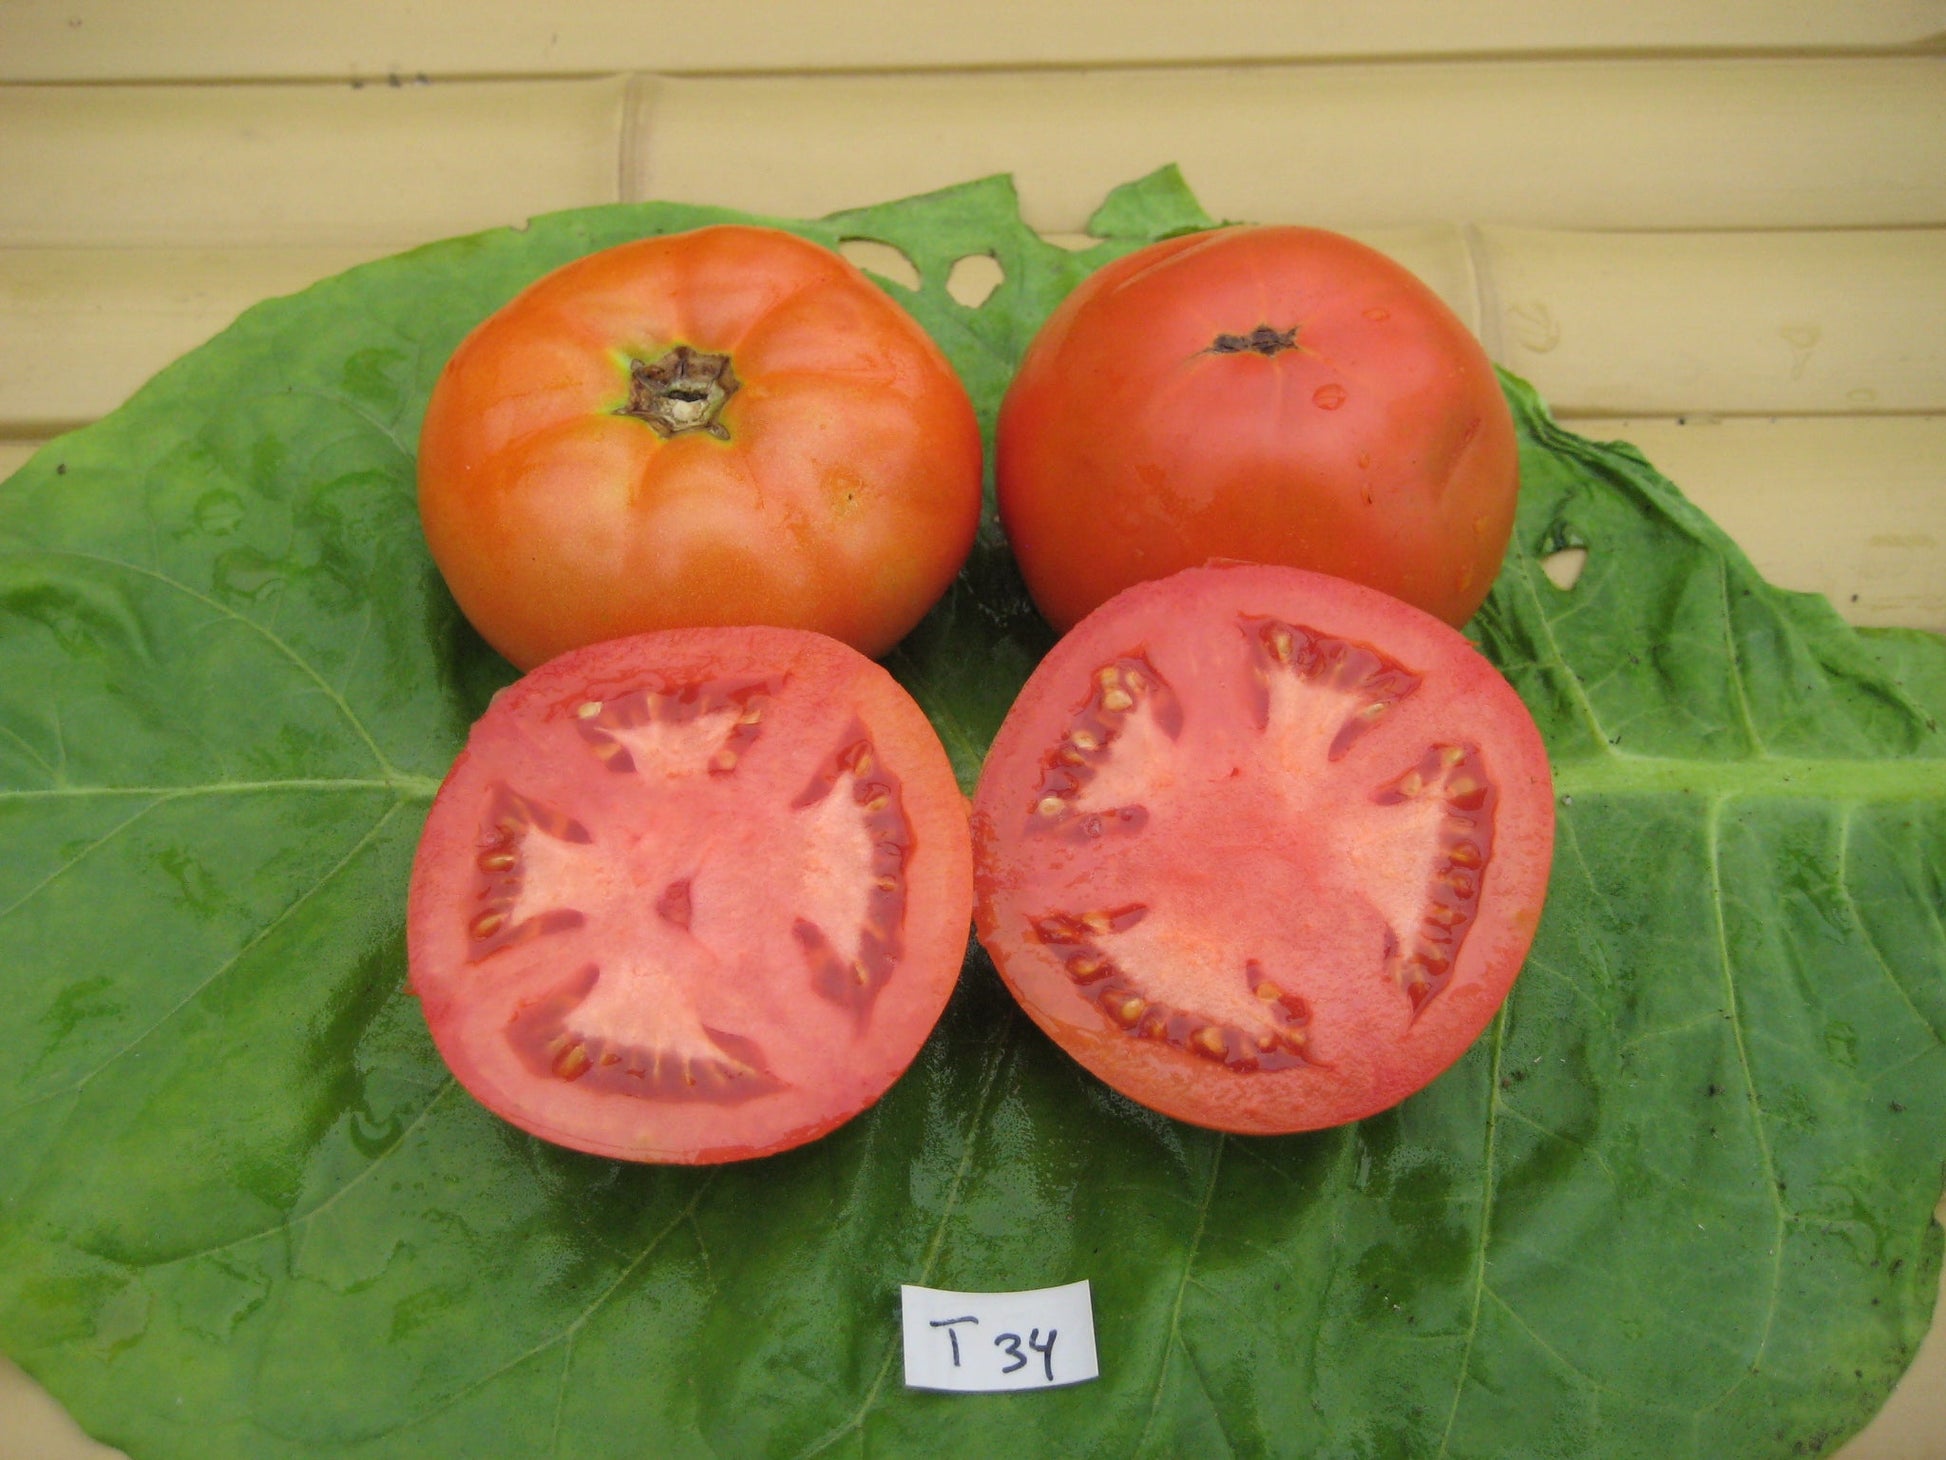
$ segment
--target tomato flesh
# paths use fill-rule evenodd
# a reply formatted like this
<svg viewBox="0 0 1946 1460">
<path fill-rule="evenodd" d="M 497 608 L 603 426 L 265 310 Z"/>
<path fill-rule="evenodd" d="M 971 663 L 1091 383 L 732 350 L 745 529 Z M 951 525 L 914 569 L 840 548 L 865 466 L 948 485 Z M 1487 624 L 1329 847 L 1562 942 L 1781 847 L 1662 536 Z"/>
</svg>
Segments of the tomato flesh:
<svg viewBox="0 0 1946 1460">
<path fill-rule="evenodd" d="M 1237 565 L 1192 570 L 1127 591 L 1082 622 L 1036 670 L 995 740 L 975 799 L 976 929 L 1018 1000 L 1066 1050 L 1124 1094 L 1187 1121 L 1241 1132 L 1295 1131 L 1350 1121 L 1397 1103 L 1458 1059 L 1502 1003 L 1523 960 L 1545 896 L 1553 829 L 1551 777 L 1537 732 L 1515 693 L 1458 633 L 1407 604 L 1343 581 L 1289 568 Z"/>
<path fill-rule="evenodd" d="M 917 1053 L 951 993 L 963 955 L 972 894 L 964 801 L 926 717 L 881 668 L 823 635 L 784 629 L 703 629 L 657 633 L 595 645 L 553 661 L 503 693 L 480 721 L 437 798 L 415 864 L 410 910 L 410 974 L 443 1057 L 477 1099 L 518 1126 L 559 1144 L 638 1161 L 721 1161 L 783 1149 L 820 1135 L 876 1100 Z"/>
</svg>

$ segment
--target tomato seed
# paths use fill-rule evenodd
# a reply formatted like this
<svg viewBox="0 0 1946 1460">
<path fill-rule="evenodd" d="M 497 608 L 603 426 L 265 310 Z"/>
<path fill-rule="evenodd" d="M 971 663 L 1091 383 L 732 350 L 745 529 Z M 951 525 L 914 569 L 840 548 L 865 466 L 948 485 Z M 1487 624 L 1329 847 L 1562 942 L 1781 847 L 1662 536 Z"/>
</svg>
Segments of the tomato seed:
<svg viewBox="0 0 1946 1460">
<path fill-rule="evenodd" d="M 1227 1041 L 1223 1030 L 1213 1025 L 1207 1025 L 1198 1029 L 1190 1037 L 1190 1043 L 1197 1052 L 1211 1058 L 1222 1059 L 1227 1055 Z"/>
</svg>

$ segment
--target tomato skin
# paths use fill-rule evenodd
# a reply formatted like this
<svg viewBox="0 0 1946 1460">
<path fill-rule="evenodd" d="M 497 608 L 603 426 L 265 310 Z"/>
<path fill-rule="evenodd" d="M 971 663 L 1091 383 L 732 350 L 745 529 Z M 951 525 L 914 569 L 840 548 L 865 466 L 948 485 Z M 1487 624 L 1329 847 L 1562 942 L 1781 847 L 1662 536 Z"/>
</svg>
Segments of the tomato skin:
<svg viewBox="0 0 1946 1460">
<path fill-rule="evenodd" d="M 926 716 L 883 668 L 829 637 L 792 629 L 701 627 L 605 641 L 554 659 L 503 691 L 475 727 L 436 797 L 415 858 L 408 907 L 409 978 L 440 1053 L 463 1087 L 496 1115 L 550 1142 L 621 1160 L 695 1164 L 745 1159 L 791 1148 L 824 1134 L 877 1101 L 917 1055 L 955 987 L 971 919 L 971 871 L 966 802 Z"/>
<path fill-rule="evenodd" d="M 1512 417 L 1485 351 L 1441 300 L 1409 272 L 1370 248 L 1324 230 L 1264 225 L 1170 238 L 1119 259 L 1090 276 L 1054 312 L 1028 351 L 1000 409 L 995 456 L 1000 517 L 1037 606 L 1060 631 L 1127 586 L 1219 558 L 1284 563 L 1354 580 L 1404 599 L 1457 626 L 1471 616 L 1491 586 L 1511 532 L 1519 466 Z M 1293 331 L 1287 345 L 1253 333 Z"/>
<path fill-rule="evenodd" d="M 1240 564 L 1195 569 L 1129 589 L 1077 625 L 1036 668 L 994 740 L 974 799 L 975 931 L 1022 1008 L 1071 1056 L 1126 1096 L 1185 1122 L 1239 1133 L 1288 1133 L 1350 1122 L 1397 1104 L 1451 1066 L 1483 1031 L 1510 991 L 1541 916 L 1553 848 L 1552 786 L 1544 745 L 1514 691 L 1462 636 L 1431 616 L 1362 586 L 1292 568 Z M 1275 658 L 1279 635 L 1320 646 L 1311 669 Z M 1427 958 L 1449 964 L 1426 985 Z"/>
<path fill-rule="evenodd" d="M 536 282 L 474 330 L 449 360 L 430 398 L 419 445 L 419 505 L 429 547 L 460 608 L 488 642 L 523 670 L 586 643 L 665 627 L 756 623 L 816 629 L 875 657 L 889 649 L 945 591 L 971 547 L 980 509 L 982 444 L 970 399 L 942 352 L 911 317 L 843 257 L 788 233 L 738 224 L 626 243 L 575 261 Z M 664 361 L 678 346 L 731 359 L 736 386 L 715 418 L 723 437 L 702 428 L 665 436 L 643 419 L 617 413 L 631 403 L 633 363 Z"/>
</svg>

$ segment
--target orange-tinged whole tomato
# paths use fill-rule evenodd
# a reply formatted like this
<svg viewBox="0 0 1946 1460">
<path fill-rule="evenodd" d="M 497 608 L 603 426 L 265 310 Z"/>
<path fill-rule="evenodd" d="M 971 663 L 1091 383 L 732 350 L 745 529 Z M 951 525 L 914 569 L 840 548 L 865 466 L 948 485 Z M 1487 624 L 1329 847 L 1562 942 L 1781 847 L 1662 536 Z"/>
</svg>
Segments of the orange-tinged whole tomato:
<svg viewBox="0 0 1946 1460">
<path fill-rule="evenodd" d="M 952 581 L 972 543 L 980 508 L 981 443 L 972 404 L 947 359 L 920 326 L 857 268 L 826 248 L 777 230 L 727 224 L 625 244 L 580 259 L 539 280 L 479 326 L 457 349 L 433 390 L 419 443 L 419 507 L 431 552 L 462 611 L 493 646 L 523 669 L 588 643 L 661 628 L 753 624 L 818 630 L 876 657 L 912 628 Z"/>
<path fill-rule="evenodd" d="M 1124 588 L 1218 558 L 1292 565 L 1349 579 L 1401 598 L 1457 626 L 1469 618 L 1491 587 L 1511 532 L 1519 473 L 1513 419 L 1484 350 L 1449 308 L 1411 272 L 1361 243 L 1318 229 L 1270 226 L 1231 228 L 1172 238 L 1126 256 L 1092 275 L 1054 312 L 1029 349 L 999 414 L 996 462 L 1000 517 L 1037 606 L 1062 631 Z"/>
</svg>

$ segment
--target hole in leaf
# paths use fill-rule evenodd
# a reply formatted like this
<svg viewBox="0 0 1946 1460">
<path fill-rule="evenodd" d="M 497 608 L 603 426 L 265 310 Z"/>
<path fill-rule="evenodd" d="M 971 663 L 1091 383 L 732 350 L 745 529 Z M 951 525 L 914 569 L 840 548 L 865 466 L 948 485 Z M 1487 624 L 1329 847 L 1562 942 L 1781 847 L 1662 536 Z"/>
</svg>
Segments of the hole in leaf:
<svg viewBox="0 0 1946 1460">
<path fill-rule="evenodd" d="M 955 301 L 969 308 L 979 308 L 1005 280 L 1004 271 L 996 258 L 989 254 L 975 254 L 962 257 L 953 263 L 946 282 L 947 292 Z"/>
<path fill-rule="evenodd" d="M 900 249 L 883 241 L 863 238 L 847 238 L 840 241 L 839 252 L 853 264 L 888 281 L 914 291 L 921 287 L 921 275 L 911 259 Z"/>
<path fill-rule="evenodd" d="M 1588 552 L 1586 548 L 1577 546 L 1564 548 L 1546 555 L 1540 560 L 1540 566 L 1551 583 L 1558 589 L 1565 591 L 1573 589 L 1586 567 Z"/>
<path fill-rule="evenodd" d="M 1070 252 L 1081 252 L 1093 247 L 1102 240 L 1083 232 L 1056 232 L 1038 234 L 1042 241 Z"/>
</svg>

